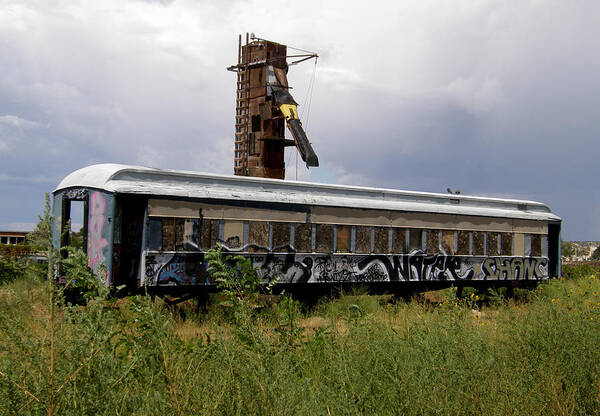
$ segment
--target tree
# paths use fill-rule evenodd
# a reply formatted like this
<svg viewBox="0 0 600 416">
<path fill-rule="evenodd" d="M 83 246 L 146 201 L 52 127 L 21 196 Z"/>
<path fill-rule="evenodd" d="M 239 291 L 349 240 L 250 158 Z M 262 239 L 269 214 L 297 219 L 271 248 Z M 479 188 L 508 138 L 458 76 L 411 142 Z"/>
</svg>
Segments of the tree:
<svg viewBox="0 0 600 416">
<path fill-rule="evenodd" d="M 592 260 L 600 260 L 600 246 L 596 248 L 592 254 L 591 257 Z"/>
<path fill-rule="evenodd" d="M 38 222 L 34 230 L 26 236 L 26 242 L 34 251 L 45 252 L 50 249 L 52 240 L 52 232 L 53 218 L 51 212 L 50 198 L 49 193 L 45 193 L 45 204 L 43 216 L 38 216 Z"/>
<path fill-rule="evenodd" d="M 562 257 L 571 257 L 575 255 L 575 247 L 573 243 L 568 241 L 561 240 L 561 251 Z"/>
</svg>

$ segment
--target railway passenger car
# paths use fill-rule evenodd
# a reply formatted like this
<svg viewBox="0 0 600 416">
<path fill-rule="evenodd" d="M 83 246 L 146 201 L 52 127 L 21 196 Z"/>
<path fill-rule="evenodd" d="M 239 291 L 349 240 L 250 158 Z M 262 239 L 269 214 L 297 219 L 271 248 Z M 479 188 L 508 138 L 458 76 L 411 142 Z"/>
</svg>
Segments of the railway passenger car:
<svg viewBox="0 0 600 416">
<path fill-rule="evenodd" d="M 90 267 L 101 274 L 107 285 L 162 291 L 212 290 L 217 286 L 207 271 L 204 256 L 207 250 L 221 243 L 225 251 L 242 254 L 250 258 L 260 277 L 266 282 L 276 281 L 276 287 L 315 289 L 329 285 L 353 285 L 363 283 L 388 290 L 422 289 L 456 285 L 526 284 L 560 276 L 560 219 L 544 204 L 530 201 L 332 185 L 199 173 L 100 163 L 69 174 L 54 191 L 53 211 L 55 218 L 53 241 L 56 248 L 69 244 L 68 222 L 73 201 L 82 201 L 85 243 Z"/>
</svg>

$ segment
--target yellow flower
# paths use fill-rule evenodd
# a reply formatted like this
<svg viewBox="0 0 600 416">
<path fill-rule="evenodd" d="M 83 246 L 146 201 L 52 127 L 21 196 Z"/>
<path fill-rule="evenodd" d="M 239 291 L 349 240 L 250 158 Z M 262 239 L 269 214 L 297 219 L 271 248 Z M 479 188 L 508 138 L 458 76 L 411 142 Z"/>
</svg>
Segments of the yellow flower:
<svg viewBox="0 0 600 416">
<path fill-rule="evenodd" d="M 479 296 L 475 296 L 475 300 L 479 300 Z"/>
<path fill-rule="evenodd" d="M 474 294 L 475 293 L 471 293 L 470 297 L 473 298 Z"/>
</svg>

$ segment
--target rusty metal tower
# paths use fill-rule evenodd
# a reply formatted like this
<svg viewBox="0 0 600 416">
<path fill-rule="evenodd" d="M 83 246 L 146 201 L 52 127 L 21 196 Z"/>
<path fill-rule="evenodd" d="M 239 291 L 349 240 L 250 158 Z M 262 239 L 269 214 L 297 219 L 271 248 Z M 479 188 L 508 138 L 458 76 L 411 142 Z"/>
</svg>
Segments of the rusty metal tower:
<svg viewBox="0 0 600 416">
<path fill-rule="evenodd" d="M 310 53 L 287 56 L 287 46 L 246 34 L 246 42 L 242 46 L 242 35 L 239 35 L 238 50 L 238 63 L 226 69 L 237 73 L 237 81 L 234 170 L 235 175 L 285 179 L 284 147 L 289 146 L 296 146 L 304 162 L 310 167 L 318 167 L 318 159 L 305 133 L 298 116 L 297 105 L 290 93 L 287 78 L 288 65 L 287 58 L 295 58 L 291 65 L 313 58 L 318 58 L 317 53 Z M 285 139 L 285 124 L 291 132 L 293 140 Z"/>
</svg>

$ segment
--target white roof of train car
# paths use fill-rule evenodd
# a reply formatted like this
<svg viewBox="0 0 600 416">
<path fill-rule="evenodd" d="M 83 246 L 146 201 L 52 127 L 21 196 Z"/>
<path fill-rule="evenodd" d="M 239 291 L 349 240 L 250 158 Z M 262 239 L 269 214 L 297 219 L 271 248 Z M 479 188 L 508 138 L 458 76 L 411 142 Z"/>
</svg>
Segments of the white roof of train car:
<svg viewBox="0 0 600 416">
<path fill-rule="evenodd" d="M 238 200 L 372 209 L 482 216 L 517 218 L 547 221 L 560 221 L 559 217 L 553 214 L 547 205 L 532 201 L 421 192 L 327 184 L 201 173 L 188 171 L 180 171 L 114 164 L 99 164 L 86 167 L 75 171 L 62 180 L 55 191 L 77 187 L 86 187 L 99 189 L 114 193 L 137 194 L 191 198 Z"/>
</svg>

